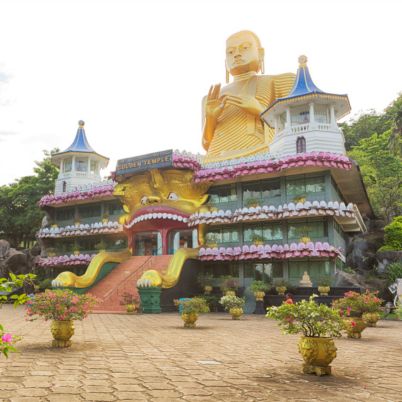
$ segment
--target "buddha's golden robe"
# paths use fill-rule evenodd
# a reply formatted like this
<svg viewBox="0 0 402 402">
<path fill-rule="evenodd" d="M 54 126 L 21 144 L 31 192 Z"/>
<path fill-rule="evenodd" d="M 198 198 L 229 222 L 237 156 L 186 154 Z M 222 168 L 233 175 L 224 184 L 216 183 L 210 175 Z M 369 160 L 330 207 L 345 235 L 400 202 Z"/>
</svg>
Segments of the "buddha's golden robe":
<svg viewBox="0 0 402 402">
<path fill-rule="evenodd" d="M 246 156 L 268 151 L 274 135 L 274 131 L 269 127 L 263 123 L 259 116 L 252 115 L 239 107 L 226 104 L 222 112 L 217 121 L 213 137 L 209 142 L 204 134 L 203 141 L 203 145 L 207 152 L 204 162 L 207 163 Z M 255 97 L 265 109 L 278 98 L 287 96 L 292 88 L 295 80 L 295 75 L 291 73 L 286 73 L 279 75 L 272 76 L 260 75 L 255 75 L 247 79 L 236 81 L 222 88 L 220 95 L 230 94 L 238 96 L 246 95 Z M 206 101 L 204 97 L 204 106 Z"/>
</svg>

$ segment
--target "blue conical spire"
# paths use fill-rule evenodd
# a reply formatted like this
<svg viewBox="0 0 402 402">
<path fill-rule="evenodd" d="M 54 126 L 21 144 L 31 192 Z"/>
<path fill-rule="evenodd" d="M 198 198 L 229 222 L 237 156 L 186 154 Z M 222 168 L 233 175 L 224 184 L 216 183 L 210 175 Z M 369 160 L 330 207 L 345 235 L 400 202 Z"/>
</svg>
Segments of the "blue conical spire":
<svg viewBox="0 0 402 402">
<path fill-rule="evenodd" d="M 307 57 L 303 55 L 298 58 L 299 63 L 299 67 L 297 73 L 294 85 L 291 91 L 287 97 L 282 99 L 290 98 L 300 96 L 306 95 L 314 93 L 323 93 L 323 91 L 318 88 L 314 83 L 311 77 L 309 70 L 307 66 Z"/>
<path fill-rule="evenodd" d="M 87 139 L 86 136 L 84 128 L 85 123 L 82 119 L 79 122 L 79 127 L 76 134 L 75 138 L 72 144 L 65 150 L 62 152 L 77 152 L 96 153 L 93 149 L 89 144 Z"/>
</svg>

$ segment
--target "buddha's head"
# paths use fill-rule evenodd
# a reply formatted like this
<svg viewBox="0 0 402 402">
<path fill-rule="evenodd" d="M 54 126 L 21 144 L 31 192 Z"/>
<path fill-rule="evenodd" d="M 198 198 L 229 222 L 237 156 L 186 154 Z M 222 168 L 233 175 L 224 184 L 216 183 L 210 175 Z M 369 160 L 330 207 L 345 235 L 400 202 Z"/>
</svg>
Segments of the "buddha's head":
<svg viewBox="0 0 402 402">
<path fill-rule="evenodd" d="M 261 46 L 260 41 L 256 34 L 250 31 L 240 31 L 230 36 L 226 42 L 226 67 L 230 74 L 234 76 L 252 71 L 258 72 L 263 69 L 264 50 Z"/>
</svg>

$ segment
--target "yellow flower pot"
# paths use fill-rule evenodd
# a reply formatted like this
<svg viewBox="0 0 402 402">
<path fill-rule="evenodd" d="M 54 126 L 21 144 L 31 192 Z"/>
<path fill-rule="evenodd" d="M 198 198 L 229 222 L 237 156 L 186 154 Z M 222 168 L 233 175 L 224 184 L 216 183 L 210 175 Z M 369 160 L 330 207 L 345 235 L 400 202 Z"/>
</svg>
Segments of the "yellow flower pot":
<svg viewBox="0 0 402 402">
<path fill-rule="evenodd" d="M 184 327 L 187 328 L 195 328 L 196 326 L 196 322 L 198 318 L 198 314 L 196 313 L 183 313 L 182 312 L 181 317 L 184 322 Z"/>
<path fill-rule="evenodd" d="M 328 296 L 328 294 L 330 291 L 330 287 L 328 286 L 318 286 L 318 291 L 320 294 L 320 296 Z"/>
<path fill-rule="evenodd" d="M 359 339 L 361 338 L 361 334 L 363 331 L 367 326 L 366 322 L 364 321 L 362 317 L 346 317 L 343 319 L 344 325 L 344 327 L 347 333 L 347 337 L 350 338 Z"/>
<path fill-rule="evenodd" d="M 53 336 L 54 340 L 52 342 L 52 346 L 59 348 L 70 347 L 72 343 L 70 339 L 74 334 L 74 327 L 73 320 L 68 320 L 64 321 L 54 320 L 51 325 L 51 332 Z"/>
<path fill-rule="evenodd" d="M 242 308 L 234 307 L 230 309 L 229 312 L 231 315 L 233 320 L 239 320 L 240 318 L 243 314 L 243 310 Z"/>
<path fill-rule="evenodd" d="M 254 295 L 256 299 L 256 301 L 262 301 L 264 300 L 265 292 L 263 291 L 256 291 L 258 292 L 254 292 Z"/>
<path fill-rule="evenodd" d="M 287 289 L 285 286 L 278 286 L 275 288 L 278 294 L 279 295 L 280 295 L 284 296 Z"/>
<path fill-rule="evenodd" d="M 379 313 L 373 312 L 366 312 L 368 313 L 364 313 L 362 317 L 363 319 L 366 323 L 368 327 L 376 327 L 378 320 L 379 322 L 380 317 Z"/>
<path fill-rule="evenodd" d="M 305 236 L 303 237 L 302 237 L 298 240 L 301 240 L 299 241 L 306 244 L 312 240 L 308 237 L 306 236 Z"/>
<path fill-rule="evenodd" d="M 302 336 L 298 345 L 300 354 L 302 355 L 304 362 L 302 371 L 306 374 L 315 374 L 318 376 L 327 375 L 331 375 L 331 369 L 330 364 L 336 356 L 337 349 L 332 338 L 308 337 Z"/>
<path fill-rule="evenodd" d="M 136 312 L 137 308 L 138 307 L 134 304 L 128 304 L 127 303 L 126 308 L 127 313 L 132 314 Z"/>
</svg>

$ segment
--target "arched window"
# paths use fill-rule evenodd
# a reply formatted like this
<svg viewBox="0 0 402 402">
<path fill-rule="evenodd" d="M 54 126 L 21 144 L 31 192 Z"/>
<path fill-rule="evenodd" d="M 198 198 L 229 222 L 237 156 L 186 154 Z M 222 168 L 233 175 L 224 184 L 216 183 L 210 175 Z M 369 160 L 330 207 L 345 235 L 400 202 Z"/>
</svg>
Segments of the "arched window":
<svg viewBox="0 0 402 402">
<path fill-rule="evenodd" d="M 66 181 L 63 181 L 62 186 L 62 192 L 66 192 L 67 188 L 67 184 Z"/>
<path fill-rule="evenodd" d="M 300 137 L 298 137 L 296 143 L 296 152 L 299 153 L 305 153 L 306 151 L 306 141 L 304 137 L 302 136 Z"/>
</svg>

